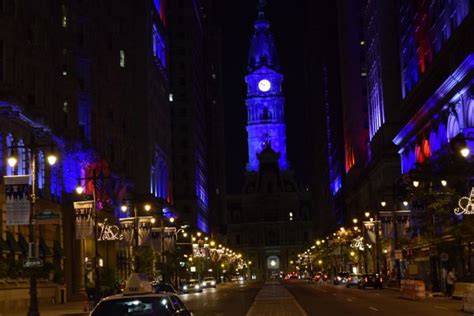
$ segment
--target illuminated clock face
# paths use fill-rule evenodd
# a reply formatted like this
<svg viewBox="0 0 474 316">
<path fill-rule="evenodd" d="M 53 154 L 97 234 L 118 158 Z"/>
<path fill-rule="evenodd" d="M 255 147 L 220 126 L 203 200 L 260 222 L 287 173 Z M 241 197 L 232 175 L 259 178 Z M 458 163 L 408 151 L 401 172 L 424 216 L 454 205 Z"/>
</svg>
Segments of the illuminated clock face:
<svg viewBox="0 0 474 316">
<path fill-rule="evenodd" d="M 265 79 L 261 80 L 260 80 L 258 84 L 258 87 L 260 91 L 265 92 L 269 91 L 271 87 L 271 84 L 269 80 Z"/>
</svg>

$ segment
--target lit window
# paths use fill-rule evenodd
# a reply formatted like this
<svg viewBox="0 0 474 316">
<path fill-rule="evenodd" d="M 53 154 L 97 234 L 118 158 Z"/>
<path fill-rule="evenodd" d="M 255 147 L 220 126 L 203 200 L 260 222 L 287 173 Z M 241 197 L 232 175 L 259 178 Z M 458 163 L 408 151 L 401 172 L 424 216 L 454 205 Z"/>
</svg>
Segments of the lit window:
<svg viewBox="0 0 474 316">
<path fill-rule="evenodd" d="M 361 40 L 363 41 L 360 41 L 360 45 L 362 46 L 365 45 L 365 41 Z"/>
<path fill-rule="evenodd" d="M 67 113 L 68 111 L 68 102 L 66 101 L 64 101 L 63 106 L 63 112 Z"/>
<path fill-rule="evenodd" d="M 172 102 L 174 101 L 174 98 L 172 93 L 170 93 L 169 96 L 169 101 Z"/>
<path fill-rule="evenodd" d="M 62 8 L 62 27 L 65 28 L 67 27 L 67 8 L 63 3 Z"/>
<path fill-rule="evenodd" d="M 124 50 L 120 50 L 120 67 L 123 68 L 125 67 L 125 54 Z"/>
<path fill-rule="evenodd" d="M 367 73 L 365 72 L 361 72 L 361 76 L 364 77 L 368 76 L 367 75 Z"/>
</svg>

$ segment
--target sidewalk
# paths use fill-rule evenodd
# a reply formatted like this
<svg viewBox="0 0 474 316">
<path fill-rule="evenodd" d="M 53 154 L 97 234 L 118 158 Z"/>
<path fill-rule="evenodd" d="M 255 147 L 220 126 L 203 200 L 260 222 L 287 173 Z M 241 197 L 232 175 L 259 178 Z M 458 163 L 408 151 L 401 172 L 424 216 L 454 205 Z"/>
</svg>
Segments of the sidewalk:
<svg viewBox="0 0 474 316">
<path fill-rule="evenodd" d="M 65 315 L 70 316 L 86 316 L 90 314 L 87 312 L 83 312 L 83 302 L 70 302 L 65 304 L 49 305 L 45 306 L 45 305 L 39 307 L 39 311 L 41 316 L 61 316 Z M 25 306 L 25 309 L 21 311 L 0 311 L 0 316 L 25 316 L 27 313 L 27 306 Z"/>
<path fill-rule="evenodd" d="M 296 301 L 286 288 L 278 282 L 267 282 L 258 293 L 253 304 L 247 313 L 247 316 L 307 316 L 306 312 L 302 308 Z"/>
</svg>

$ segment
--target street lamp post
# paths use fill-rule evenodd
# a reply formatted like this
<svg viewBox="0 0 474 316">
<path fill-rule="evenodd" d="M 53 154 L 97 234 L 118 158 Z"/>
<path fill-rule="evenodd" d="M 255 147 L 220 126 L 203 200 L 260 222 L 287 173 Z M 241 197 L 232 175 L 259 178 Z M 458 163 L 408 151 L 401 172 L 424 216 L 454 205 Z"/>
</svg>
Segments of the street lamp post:
<svg viewBox="0 0 474 316">
<path fill-rule="evenodd" d="M 31 204 L 29 218 L 29 247 L 28 260 L 37 259 L 37 255 L 34 250 L 36 242 L 35 233 L 35 224 L 34 220 L 36 197 L 36 150 L 43 148 L 51 148 L 55 145 L 50 144 L 46 145 L 36 143 L 36 139 L 33 132 L 31 135 L 31 143 L 27 145 L 9 146 L 8 149 L 16 149 L 20 148 L 24 149 L 29 148 L 31 149 L 30 167 L 31 189 Z M 39 316 L 37 293 L 37 285 L 35 272 L 33 271 L 34 267 L 32 267 L 30 271 L 30 291 L 29 289 L 30 299 L 27 316 Z M 48 162 L 51 166 L 55 164 L 58 158 L 52 153 L 47 157 Z M 8 157 L 8 163 L 10 167 L 14 168 L 18 160 L 14 156 Z"/>
<path fill-rule="evenodd" d="M 95 169 L 93 169 L 91 177 L 85 177 L 77 178 L 78 182 L 85 181 L 92 181 L 92 189 L 93 207 L 92 207 L 94 222 L 93 236 L 94 252 L 94 272 L 95 276 L 94 293 L 94 305 L 98 303 L 100 296 L 100 278 L 99 261 L 98 238 L 98 218 L 96 206 L 97 202 L 97 180 L 105 178 L 102 175 L 98 176 Z M 80 195 L 84 192 L 84 189 L 80 183 L 76 188 L 76 192 Z"/>
<path fill-rule="evenodd" d="M 139 240 L 139 230 L 140 218 L 138 213 L 138 209 L 135 202 L 133 205 L 133 245 L 132 250 L 133 248 L 133 253 L 132 257 L 133 257 L 134 264 L 133 268 L 134 272 L 140 272 L 140 259 L 138 254 Z M 121 207 L 121 211 L 125 213 L 128 211 L 128 207 L 125 203 Z M 145 204 L 144 207 L 145 211 L 148 212 L 152 209 L 150 204 Z M 151 224 L 154 224 L 154 218 L 151 219 Z M 132 201 L 131 199 L 127 199 L 124 201 Z"/>
</svg>

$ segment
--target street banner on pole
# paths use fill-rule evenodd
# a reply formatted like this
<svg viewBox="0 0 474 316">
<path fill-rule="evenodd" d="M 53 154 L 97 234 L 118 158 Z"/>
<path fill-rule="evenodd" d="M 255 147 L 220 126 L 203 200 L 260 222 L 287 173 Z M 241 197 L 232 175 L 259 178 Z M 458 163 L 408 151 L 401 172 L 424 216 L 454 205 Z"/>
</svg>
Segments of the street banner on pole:
<svg viewBox="0 0 474 316">
<path fill-rule="evenodd" d="M 121 218 L 120 220 L 119 218 L 122 233 L 123 235 L 123 239 L 128 245 L 132 245 L 134 238 L 134 219 L 132 218 Z"/>
<path fill-rule="evenodd" d="M 94 235 L 93 216 L 93 205 L 94 201 L 81 201 L 79 202 L 74 202 L 75 217 L 76 239 L 80 240 L 81 239 L 92 239 Z"/>
<path fill-rule="evenodd" d="M 151 216 L 141 216 L 143 217 L 139 217 L 138 224 L 138 243 L 140 246 L 147 245 L 149 242 L 151 234 L 152 225 L 152 221 L 153 217 Z"/>
<path fill-rule="evenodd" d="M 7 217 L 7 225 L 29 225 L 30 213 L 31 208 L 30 197 L 30 185 L 29 183 L 30 179 L 30 175 L 23 175 L 21 176 L 5 176 L 6 207 Z"/>
</svg>

